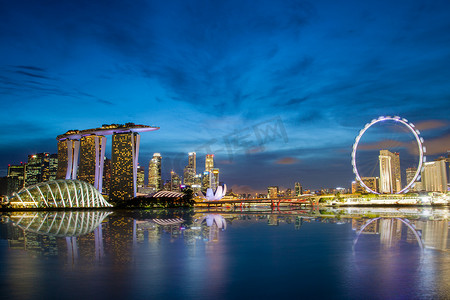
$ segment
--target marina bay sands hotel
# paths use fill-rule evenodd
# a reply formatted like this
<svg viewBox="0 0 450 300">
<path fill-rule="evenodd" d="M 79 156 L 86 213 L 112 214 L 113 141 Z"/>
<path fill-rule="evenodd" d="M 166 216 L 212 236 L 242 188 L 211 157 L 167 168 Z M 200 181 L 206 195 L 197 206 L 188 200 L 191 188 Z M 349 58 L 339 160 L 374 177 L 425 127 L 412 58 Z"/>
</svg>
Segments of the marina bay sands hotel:
<svg viewBox="0 0 450 300">
<path fill-rule="evenodd" d="M 100 128 L 81 130 L 71 130 L 61 135 L 57 136 L 58 144 L 58 160 L 57 179 L 76 179 L 87 182 L 93 185 L 98 191 L 102 192 L 102 186 L 106 140 L 106 135 L 112 135 L 111 168 L 110 200 L 123 200 L 132 198 L 136 196 L 137 167 L 138 163 L 140 141 L 140 137 L 139 133 L 150 131 L 158 130 L 160 127 L 141 125 L 136 125 L 133 123 L 127 123 L 123 125 L 114 124 L 108 125 L 104 125 Z"/>
</svg>

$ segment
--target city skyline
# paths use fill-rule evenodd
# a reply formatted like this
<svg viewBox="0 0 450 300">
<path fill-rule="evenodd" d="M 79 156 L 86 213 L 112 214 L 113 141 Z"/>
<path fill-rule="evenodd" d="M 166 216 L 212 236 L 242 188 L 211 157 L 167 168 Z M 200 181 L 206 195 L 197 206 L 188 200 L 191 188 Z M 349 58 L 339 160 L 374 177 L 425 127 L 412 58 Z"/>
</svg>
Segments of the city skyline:
<svg viewBox="0 0 450 300">
<path fill-rule="evenodd" d="M 57 153 L 55 137 L 71 129 L 93 128 L 101 124 L 132 122 L 160 126 L 161 130 L 141 138 L 139 165 L 146 167 L 154 153 L 162 153 L 163 175 L 173 170 L 182 175 L 187 152 L 196 152 L 199 157 L 214 153 L 217 167 L 230 188 L 262 192 L 273 185 L 293 188 L 295 181 L 310 189 L 342 186 L 349 187 L 354 177 L 350 162 L 351 148 L 355 137 L 367 122 L 381 115 L 398 115 L 412 121 L 421 132 L 430 161 L 450 149 L 449 95 L 450 88 L 444 79 L 450 76 L 450 41 L 448 36 L 450 5 L 444 1 L 430 3 L 422 1 L 362 3 L 350 0 L 339 5 L 325 1 L 306 2 L 290 1 L 264 2 L 255 7 L 251 2 L 204 3 L 197 2 L 170 4 L 155 2 L 113 3 L 68 2 L 44 5 L 30 1 L 1 1 L 0 12 L 5 30 L 0 30 L 0 67 L 1 117 L 0 176 L 7 176 L 7 164 L 21 164 L 31 153 Z M 107 141 L 106 156 L 111 158 L 111 141 Z M 270 135 L 270 128 L 276 128 L 276 134 Z M 204 165 L 201 158 L 196 166 Z"/>
</svg>

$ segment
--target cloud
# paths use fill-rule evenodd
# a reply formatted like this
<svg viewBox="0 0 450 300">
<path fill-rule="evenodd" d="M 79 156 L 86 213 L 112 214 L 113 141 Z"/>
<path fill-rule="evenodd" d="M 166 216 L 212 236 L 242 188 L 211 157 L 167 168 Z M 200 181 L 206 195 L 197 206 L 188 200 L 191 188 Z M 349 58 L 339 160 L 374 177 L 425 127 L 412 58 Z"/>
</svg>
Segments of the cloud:
<svg viewBox="0 0 450 300">
<path fill-rule="evenodd" d="M 424 131 L 428 130 L 441 128 L 446 127 L 449 123 L 445 121 L 441 120 L 427 120 L 415 124 L 416 128 L 420 130 L 420 131 Z"/>
<path fill-rule="evenodd" d="M 276 161 L 275 160 L 275 164 L 279 164 L 286 165 L 294 164 L 298 162 L 299 162 L 299 160 L 295 158 L 291 157 L 283 157 L 285 158 L 281 158 Z"/>
<path fill-rule="evenodd" d="M 247 185 L 232 185 L 231 188 L 228 188 L 229 191 L 231 189 L 233 193 L 240 194 L 251 194 L 253 195 L 266 192 L 267 191 L 257 190 L 256 190 L 251 187 Z"/>
<path fill-rule="evenodd" d="M 445 155 L 450 148 L 450 134 L 446 135 L 438 138 L 425 140 L 424 145 L 426 148 L 426 155 Z"/>
<path fill-rule="evenodd" d="M 409 143 L 404 143 L 399 141 L 393 140 L 384 140 L 373 143 L 362 143 L 358 144 L 358 150 L 378 150 L 394 148 L 401 147 L 407 147 Z"/>
</svg>

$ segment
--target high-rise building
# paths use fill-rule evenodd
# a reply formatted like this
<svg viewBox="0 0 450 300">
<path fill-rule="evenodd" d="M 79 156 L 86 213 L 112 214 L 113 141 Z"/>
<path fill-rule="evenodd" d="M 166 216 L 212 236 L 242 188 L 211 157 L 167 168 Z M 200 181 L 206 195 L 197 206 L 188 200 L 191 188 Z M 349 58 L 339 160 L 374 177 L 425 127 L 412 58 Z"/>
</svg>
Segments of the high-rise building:
<svg viewBox="0 0 450 300">
<path fill-rule="evenodd" d="M 58 141 L 58 152 L 57 159 L 58 157 L 57 179 L 77 179 L 78 163 L 78 159 L 80 147 L 80 140 L 63 139 Z"/>
<path fill-rule="evenodd" d="M 425 191 L 434 192 L 447 192 L 447 173 L 445 159 L 441 159 L 432 162 L 428 162 L 424 163 L 424 169 L 422 172 L 422 187 Z"/>
<path fill-rule="evenodd" d="M 210 175 L 210 187 L 215 191 L 219 185 L 220 181 L 219 180 L 219 168 L 211 168 Z"/>
<path fill-rule="evenodd" d="M 202 192 L 206 192 L 208 188 L 211 188 L 210 182 L 210 178 L 211 178 L 210 172 L 206 171 L 202 173 L 202 183 L 201 188 Z"/>
<path fill-rule="evenodd" d="M 194 192 L 199 192 L 202 188 L 202 175 L 200 174 L 196 174 L 194 177 L 194 182 L 192 186 L 191 187 Z"/>
<path fill-rule="evenodd" d="M 49 181 L 54 180 L 56 180 L 57 176 L 58 162 L 58 155 L 56 154 L 50 154 L 49 159 Z"/>
<path fill-rule="evenodd" d="M 402 189 L 401 180 L 400 162 L 399 153 L 393 153 L 388 150 L 380 150 L 379 158 L 380 174 L 380 193 L 394 193 L 398 192 Z"/>
<path fill-rule="evenodd" d="M 105 157 L 104 160 L 103 179 L 103 181 L 102 194 L 107 195 L 111 194 L 110 193 L 111 175 L 111 161 L 110 159 Z"/>
<path fill-rule="evenodd" d="M 162 158 L 160 153 L 154 153 L 152 158 L 149 163 L 148 180 L 148 187 L 153 188 L 155 192 L 159 191 L 162 189 L 161 168 L 161 162 Z"/>
<path fill-rule="evenodd" d="M 173 191 L 180 192 L 181 180 L 178 174 L 176 174 L 172 169 L 171 174 L 171 186 L 170 190 Z"/>
<path fill-rule="evenodd" d="M 25 186 L 29 186 L 45 181 L 49 181 L 49 159 L 50 153 L 39 153 L 33 154 L 28 156 L 28 161 L 26 171 Z"/>
<path fill-rule="evenodd" d="M 26 166 L 28 165 L 21 162 L 21 164 L 19 165 L 9 165 L 8 168 L 8 177 L 18 178 L 17 179 L 17 189 L 12 192 L 15 192 L 19 190 L 25 186 L 26 170 Z"/>
<path fill-rule="evenodd" d="M 113 135 L 112 150 L 112 166 L 111 173 L 112 177 L 111 188 L 112 198 L 115 199 L 127 198 L 129 193 L 129 185 L 124 191 L 126 180 L 124 176 L 117 177 L 119 173 L 123 175 L 122 171 L 132 178 L 131 184 L 134 196 L 136 192 L 137 170 L 137 163 L 138 159 L 140 138 L 139 133 L 144 132 L 158 130 L 160 127 L 141 125 L 137 125 L 133 123 L 126 123 L 124 124 L 103 124 L 101 128 L 97 128 L 84 130 L 71 130 L 61 135 L 57 136 L 58 144 L 58 166 L 57 179 L 77 179 L 78 171 L 78 161 L 81 161 L 81 171 L 79 175 L 85 180 L 91 182 L 94 177 L 93 184 L 99 191 L 102 191 L 102 181 L 104 157 L 104 153 L 106 141 L 106 135 Z M 125 153 L 121 155 L 119 149 L 125 149 Z M 79 158 L 81 142 L 81 155 L 81 159 Z M 129 170 L 128 164 L 131 164 L 131 171 Z M 121 167 L 128 165 L 126 169 Z M 121 189 L 119 193 L 117 188 Z M 131 159 L 128 159 L 130 154 Z"/>
<path fill-rule="evenodd" d="M 295 182 L 295 186 L 294 189 L 295 193 L 294 196 L 299 196 L 303 194 L 303 189 L 300 183 L 299 182 Z"/>
<path fill-rule="evenodd" d="M 184 178 L 184 184 L 188 186 L 192 186 L 194 183 L 194 178 L 196 174 L 196 153 L 194 152 L 190 152 L 188 155 L 188 164 L 184 169 L 184 174 L 183 172 Z"/>
<path fill-rule="evenodd" d="M 112 162 L 111 175 L 110 198 L 112 200 L 126 200 L 136 196 L 137 182 L 137 173 L 138 155 L 140 140 L 140 135 L 135 132 L 126 131 L 119 133 L 114 133 L 112 137 Z"/>
<path fill-rule="evenodd" d="M 138 166 L 137 169 L 137 187 L 144 187 L 145 183 L 145 170 L 142 166 Z"/>
<path fill-rule="evenodd" d="M 361 177 L 362 182 L 369 188 L 373 191 L 377 192 L 378 194 L 379 190 L 379 178 L 377 177 Z"/>
<path fill-rule="evenodd" d="M 407 183 L 409 183 L 413 180 L 415 175 L 417 171 L 417 168 L 413 167 L 411 167 L 406 169 L 406 177 Z"/>
<path fill-rule="evenodd" d="M 267 192 L 268 198 L 276 198 L 278 197 L 278 193 L 279 189 L 278 186 L 269 186 L 268 189 L 268 194 Z"/>
<path fill-rule="evenodd" d="M 80 142 L 80 159 L 77 179 L 84 181 L 94 186 L 97 190 L 102 191 L 103 176 L 104 160 L 106 144 L 106 137 L 98 135 L 90 135 L 81 137 Z"/>
<path fill-rule="evenodd" d="M 214 169 L 214 155 L 212 154 L 208 154 L 206 155 L 205 164 L 205 172 L 210 172 L 213 167 Z"/>
</svg>

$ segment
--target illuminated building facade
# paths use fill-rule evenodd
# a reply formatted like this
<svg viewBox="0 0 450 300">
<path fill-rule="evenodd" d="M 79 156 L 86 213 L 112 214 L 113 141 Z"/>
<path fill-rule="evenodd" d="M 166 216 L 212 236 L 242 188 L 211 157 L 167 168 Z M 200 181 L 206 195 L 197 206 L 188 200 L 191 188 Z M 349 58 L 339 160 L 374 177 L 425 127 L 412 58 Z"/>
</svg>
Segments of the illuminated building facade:
<svg viewBox="0 0 450 300">
<path fill-rule="evenodd" d="M 213 167 L 214 169 L 214 155 L 212 154 L 208 154 L 206 155 L 205 164 L 205 172 L 210 172 Z"/>
<path fill-rule="evenodd" d="M 68 139 L 58 140 L 58 164 L 57 179 L 77 179 L 78 164 L 80 145 L 80 141 L 77 139 L 70 139 L 66 138 Z"/>
<path fill-rule="evenodd" d="M 138 133 L 132 132 L 113 133 L 112 140 L 112 161 L 111 176 L 110 199 L 113 200 L 124 200 L 132 198 L 136 196 L 137 180 L 137 170 L 138 156 L 140 141 L 140 137 Z"/>
<path fill-rule="evenodd" d="M 50 154 L 49 159 L 49 176 L 48 181 L 56 180 L 57 176 L 58 160 L 58 155 L 56 154 Z"/>
<path fill-rule="evenodd" d="M 303 189 L 300 183 L 299 182 L 295 182 L 294 191 L 295 195 L 294 193 L 294 196 L 299 196 L 303 194 Z"/>
<path fill-rule="evenodd" d="M 160 153 L 154 153 L 152 158 L 149 163 L 148 180 L 148 187 L 153 188 L 155 192 L 161 190 L 162 188 L 161 183 L 162 185 L 161 172 L 161 162 L 162 158 Z"/>
<path fill-rule="evenodd" d="M 194 183 L 194 178 L 196 174 L 196 153 L 194 152 L 190 152 L 188 155 L 188 165 L 185 167 L 184 172 L 184 184 L 188 186 L 192 186 Z"/>
<path fill-rule="evenodd" d="M 14 192 L 24 187 L 25 185 L 26 172 L 26 168 L 27 164 L 22 163 L 19 165 L 9 165 L 8 168 L 8 174 L 7 176 L 11 178 L 16 178 L 17 184 L 17 188 L 12 192 Z"/>
<path fill-rule="evenodd" d="M 49 165 L 50 153 L 39 153 L 33 154 L 28 156 L 28 161 L 26 169 L 25 186 L 33 185 L 44 181 L 48 181 L 50 177 L 49 169 Z"/>
<path fill-rule="evenodd" d="M 138 166 L 137 169 L 137 187 L 144 187 L 145 183 L 145 170 L 142 166 Z"/>
<path fill-rule="evenodd" d="M 210 172 L 204 171 L 206 172 L 203 172 L 201 180 L 202 180 L 201 190 L 204 192 L 206 192 L 208 188 L 211 188 L 210 183 Z"/>
<path fill-rule="evenodd" d="M 111 174 L 111 161 L 110 159 L 105 157 L 104 160 L 103 179 L 102 194 L 107 195 L 111 194 L 110 193 Z"/>
<path fill-rule="evenodd" d="M 171 174 L 171 180 L 170 184 L 171 184 L 170 190 L 173 191 L 180 192 L 181 180 L 178 174 L 176 174 L 172 169 Z"/>
<path fill-rule="evenodd" d="M 212 191 L 216 190 L 219 185 L 219 168 L 211 168 L 210 175 L 209 181 L 210 179 L 210 187 L 214 190 Z"/>
<path fill-rule="evenodd" d="M 78 178 L 79 180 L 87 182 L 95 187 L 97 190 L 102 191 L 103 176 L 104 160 L 106 144 L 106 137 L 97 135 L 89 135 L 81 137 L 80 142 L 80 158 L 78 174 Z"/>
<path fill-rule="evenodd" d="M 401 191 L 401 182 L 400 159 L 398 153 L 393 153 L 387 150 L 380 150 L 379 158 L 380 176 L 380 187 L 379 189 L 380 193 L 395 193 Z"/>
<path fill-rule="evenodd" d="M 144 132 L 158 130 L 160 127 L 141 125 L 137 125 L 133 123 L 126 123 L 125 125 L 117 124 L 103 125 L 99 128 L 83 130 L 71 130 L 57 137 L 58 143 L 58 166 L 57 177 L 61 178 L 65 175 L 65 179 L 76 179 L 78 176 L 78 161 L 80 159 L 81 167 L 80 175 L 87 181 L 91 181 L 94 176 L 94 185 L 99 191 L 103 190 L 102 185 L 104 173 L 103 169 L 106 140 L 106 135 L 113 135 L 112 152 L 110 194 L 113 199 L 123 199 L 134 197 L 136 193 L 137 173 L 137 165 L 139 150 L 139 144 L 140 138 L 139 133 Z M 82 143 L 81 147 L 82 157 L 80 158 L 80 142 Z"/>
<path fill-rule="evenodd" d="M 196 174 L 194 177 L 194 182 L 192 186 L 191 187 L 194 192 L 199 192 L 202 188 L 202 175 L 200 174 Z"/>
<path fill-rule="evenodd" d="M 278 186 L 269 186 L 268 188 L 268 192 L 267 194 L 268 198 L 276 198 L 278 197 L 278 193 L 279 189 Z"/>
<path fill-rule="evenodd" d="M 434 192 L 447 192 L 447 181 L 446 164 L 444 159 L 431 162 L 426 162 L 424 165 L 424 169 L 422 173 L 422 187 L 425 191 Z"/>
</svg>

